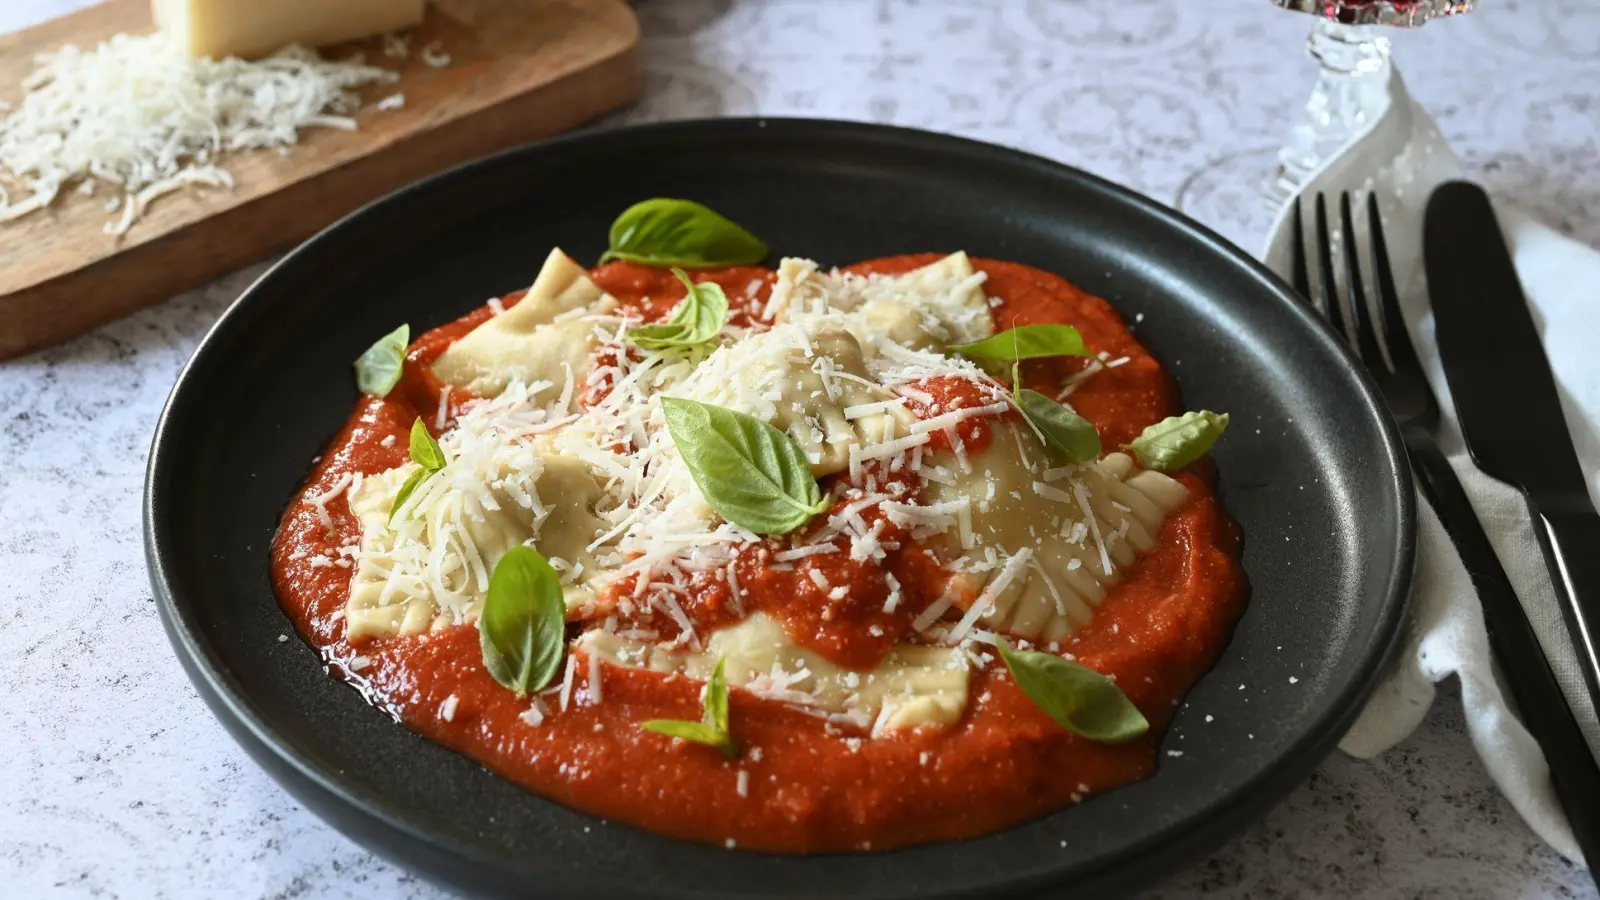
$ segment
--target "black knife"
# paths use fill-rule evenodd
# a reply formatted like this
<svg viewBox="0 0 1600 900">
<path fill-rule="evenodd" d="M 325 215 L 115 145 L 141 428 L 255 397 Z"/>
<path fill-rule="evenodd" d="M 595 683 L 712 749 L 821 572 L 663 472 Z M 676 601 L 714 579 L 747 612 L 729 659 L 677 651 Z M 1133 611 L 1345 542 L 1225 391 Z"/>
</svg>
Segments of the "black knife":
<svg viewBox="0 0 1600 900">
<path fill-rule="evenodd" d="M 1424 245 L 1426 271 L 1442 364 L 1466 442 L 1474 462 L 1486 474 L 1517 487 L 1525 497 L 1591 698 L 1600 708 L 1600 522 L 1570 436 L 1548 360 L 1489 199 L 1482 189 L 1464 181 L 1442 184 L 1431 197 L 1426 210 Z"/>
</svg>

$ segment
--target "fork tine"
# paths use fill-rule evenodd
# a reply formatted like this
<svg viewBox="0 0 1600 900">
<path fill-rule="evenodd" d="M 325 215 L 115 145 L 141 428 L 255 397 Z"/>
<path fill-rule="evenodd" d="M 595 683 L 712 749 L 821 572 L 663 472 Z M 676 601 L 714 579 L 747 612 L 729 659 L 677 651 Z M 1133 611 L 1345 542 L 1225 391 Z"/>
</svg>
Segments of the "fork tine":
<svg viewBox="0 0 1600 900">
<path fill-rule="evenodd" d="M 1315 302 L 1312 296 L 1305 247 L 1305 238 L 1301 198 L 1298 194 L 1294 199 L 1293 208 L 1292 239 L 1292 271 L 1293 286 L 1307 303 L 1315 308 Z"/>
<path fill-rule="evenodd" d="M 1315 206 L 1317 247 L 1322 296 L 1318 308 L 1348 343 L 1349 333 L 1346 329 L 1342 309 L 1338 297 L 1333 265 L 1324 194 L 1318 193 Z"/>
<path fill-rule="evenodd" d="M 1358 351 L 1370 370 L 1376 370 L 1385 367 L 1385 360 L 1372 324 L 1359 266 L 1350 192 L 1342 192 L 1340 199 L 1340 215 L 1343 240 L 1343 256 L 1349 304 L 1349 317 L 1351 328 L 1354 332 Z"/>
<path fill-rule="evenodd" d="M 1392 370 L 1397 376 L 1424 379 L 1423 371 L 1416 355 L 1399 306 L 1380 215 L 1376 194 L 1368 194 L 1367 206 L 1375 312 L 1378 327 L 1382 332 Z"/>
</svg>

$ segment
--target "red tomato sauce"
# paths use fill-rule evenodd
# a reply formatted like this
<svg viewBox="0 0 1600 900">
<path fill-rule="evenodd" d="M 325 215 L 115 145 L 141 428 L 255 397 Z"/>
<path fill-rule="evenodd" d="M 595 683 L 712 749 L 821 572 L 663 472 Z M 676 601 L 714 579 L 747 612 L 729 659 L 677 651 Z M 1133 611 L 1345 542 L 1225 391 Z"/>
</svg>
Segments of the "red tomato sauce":
<svg viewBox="0 0 1600 900">
<path fill-rule="evenodd" d="M 950 728 L 900 731 L 878 739 L 734 688 L 730 728 L 743 753 L 731 761 L 714 748 L 679 742 L 638 727 L 648 718 L 700 719 L 699 682 L 642 670 L 601 666 L 603 703 L 586 704 L 588 665 L 579 666 L 572 702 L 535 727 L 518 717 L 528 708 L 484 670 L 476 627 L 458 626 L 416 636 L 347 642 L 342 617 L 353 569 L 338 548 L 360 542 L 360 529 L 342 494 L 324 504 L 334 526 L 326 530 L 310 496 L 326 492 L 348 472 L 374 474 L 406 462 L 408 429 L 419 416 L 433 426 L 442 396 L 455 408 L 470 396 L 441 384 L 427 367 L 445 348 L 492 315 L 487 307 L 421 336 L 409 351 L 401 386 L 384 399 L 364 398 L 288 507 L 272 550 L 272 572 L 279 599 L 301 633 L 345 679 L 407 727 L 484 764 L 538 794 L 595 815 L 683 838 L 777 852 L 869 850 L 972 837 L 1021 822 L 1155 772 L 1157 744 L 1182 696 L 1215 661 L 1245 601 L 1236 530 L 1209 487 L 1209 463 L 1179 475 L 1191 498 L 1162 524 L 1157 548 L 1142 556 L 1098 608 L 1094 620 L 1061 644 L 1080 662 L 1112 677 L 1152 724 L 1149 733 L 1125 745 L 1102 745 L 1066 732 L 1033 705 L 996 663 L 972 673 L 966 711 Z M 882 539 L 899 545 L 882 564 L 856 563 L 844 552 L 814 556 L 776 568 L 769 545 L 752 545 L 734 562 L 745 614 L 761 608 L 777 618 L 794 639 L 842 666 L 868 669 L 911 631 L 911 621 L 938 593 L 945 574 L 905 534 L 885 520 Z M 1078 327 L 1090 349 L 1120 363 L 1081 380 L 1069 402 L 1099 428 L 1108 449 L 1132 439 L 1146 426 L 1178 411 L 1176 387 L 1108 304 L 1054 275 L 1016 263 L 974 260 L 986 275 L 996 331 L 1021 324 L 1064 323 Z M 686 290 L 669 272 L 618 261 L 594 270 L 597 283 L 646 320 L 662 319 Z M 693 273 L 724 288 L 735 322 L 756 323 L 775 279 L 769 269 L 736 267 Z M 711 573 L 692 583 L 683 608 L 702 633 L 738 620 L 725 577 Z M 1092 363 L 1080 357 L 1025 362 L 1024 383 L 1051 396 Z M 968 381 L 923 385 L 942 411 L 989 402 Z M 940 258 L 927 253 L 861 263 L 850 271 L 898 274 Z M 957 433 L 969 452 L 981 452 L 990 427 L 970 418 Z M 885 614 L 886 570 L 900 582 L 905 601 Z M 811 570 L 848 591 L 836 598 L 816 586 Z M 670 639 L 675 624 L 637 618 Z M 911 495 L 921 486 L 901 477 L 899 490 Z M 448 721 L 440 710 L 451 695 L 457 700 Z"/>
</svg>

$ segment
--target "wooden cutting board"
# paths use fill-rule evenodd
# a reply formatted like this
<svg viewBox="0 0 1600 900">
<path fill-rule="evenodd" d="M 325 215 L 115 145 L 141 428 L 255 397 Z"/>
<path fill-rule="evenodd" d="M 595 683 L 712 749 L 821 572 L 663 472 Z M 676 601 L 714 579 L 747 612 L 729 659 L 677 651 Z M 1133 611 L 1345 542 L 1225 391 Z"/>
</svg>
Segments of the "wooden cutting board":
<svg viewBox="0 0 1600 900">
<path fill-rule="evenodd" d="M 52 208 L 0 226 L 0 360 L 73 336 L 296 244 L 355 208 L 409 182 L 487 153 L 568 129 L 632 101 L 640 90 L 637 19 L 623 0 L 431 0 L 426 20 L 410 36 L 411 55 L 404 59 L 385 59 L 376 40 L 327 52 L 334 57 L 365 48 L 369 62 L 402 72 L 400 82 L 366 89 L 357 132 L 308 128 L 289 156 L 271 150 L 228 155 L 221 162 L 237 180 L 234 190 L 185 191 L 156 200 L 129 233 L 120 239 L 106 235 L 108 190 L 87 198 L 68 187 Z M 21 97 L 20 80 L 35 68 L 34 55 L 69 42 L 87 48 L 118 32 L 139 33 L 152 30 L 148 0 L 114 0 L 0 38 L 0 99 L 14 103 Z M 432 69 L 419 58 L 419 50 L 435 41 L 452 59 L 447 67 Z M 398 91 L 406 96 L 403 110 L 379 111 L 375 101 Z"/>
</svg>

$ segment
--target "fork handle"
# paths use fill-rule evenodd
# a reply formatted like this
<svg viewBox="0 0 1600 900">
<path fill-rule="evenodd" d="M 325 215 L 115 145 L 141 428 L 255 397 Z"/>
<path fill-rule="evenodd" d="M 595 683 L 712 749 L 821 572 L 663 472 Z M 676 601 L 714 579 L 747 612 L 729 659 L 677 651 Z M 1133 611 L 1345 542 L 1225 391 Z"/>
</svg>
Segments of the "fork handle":
<svg viewBox="0 0 1600 900">
<path fill-rule="evenodd" d="M 1407 444 L 1412 463 L 1422 488 L 1458 550 L 1480 598 L 1491 647 L 1500 664 L 1504 678 L 1523 721 L 1544 752 L 1557 796 L 1564 808 L 1577 843 L 1592 866 L 1600 863 L 1600 770 L 1510 582 L 1454 470 L 1430 436 L 1408 435 Z M 1590 544 L 1591 552 L 1600 552 L 1600 540 Z"/>
<path fill-rule="evenodd" d="M 1579 656 L 1579 665 L 1596 708 L 1600 709 L 1600 614 L 1600 516 L 1586 500 L 1579 507 L 1546 505 L 1530 497 L 1527 503 L 1552 579 L 1553 586 Z"/>
</svg>

